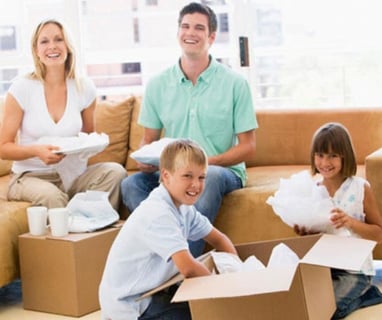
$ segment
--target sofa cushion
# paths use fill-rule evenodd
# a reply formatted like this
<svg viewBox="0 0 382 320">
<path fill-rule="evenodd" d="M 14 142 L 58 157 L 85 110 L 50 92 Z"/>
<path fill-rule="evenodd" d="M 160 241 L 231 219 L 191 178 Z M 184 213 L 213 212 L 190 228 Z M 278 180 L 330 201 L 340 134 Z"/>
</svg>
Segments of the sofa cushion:
<svg viewBox="0 0 382 320">
<path fill-rule="evenodd" d="M 259 127 L 256 131 L 256 155 L 253 160 L 247 162 L 247 167 L 257 166 L 280 165 L 302 165 L 309 164 L 310 147 L 313 134 L 319 127 L 328 122 L 339 122 L 346 126 L 352 138 L 356 154 L 357 164 L 364 164 L 365 157 L 381 147 L 382 127 L 380 124 L 382 119 L 382 113 L 380 108 L 359 108 L 357 109 L 339 109 L 319 110 L 315 109 L 293 110 L 275 110 L 261 109 L 256 111 Z"/>
<path fill-rule="evenodd" d="M 26 208 L 30 205 L 28 202 L 8 201 L 0 200 L 0 205 L 1 209 L 0 216 L 0 262 L 1 260 L 0 269 L 0 287 L 4 286 L 19 277 L 18 241 L 18 235 L 28 232 L 28 227 L 26 213 Z"/>
<path fill-rule="evenodd" d="M 0 177 L 5 175 L 9 174 L 11 169 L 12 163 L 12 161 L 0 159 Z M 4 105 L 4 101 L 5 101 L 4 97 L 1 96 L 0 99 L 0 125 L 1 127 L 2 116 L 3 118 Z"/>
<path fill-rule="evenodd" d="M 142 126 L 140 126 L 137 122 L 140 110 L 140 108 L 141 98 L 137 97 L 137 103 L 136 103 L 132 112 L 131 118 L 131 122 L 129 140 L 129 148 L 126 161 L 125 166 L 127 170 L 138 170 L 135 160 L 129 157 L 131 153 L 139 149 L 144 130 Z"/>
<path fill-rule="evenodd" d="M 135 97 L 131 97 L 122 101 L 116 102 L 108 100 L 101 100 L 97 102 L 95 113 L 95 131 L 99 133 L 103 132 L 109 135 L 110 143 L 105 150 L 89 159 L 89 164 L 112 161 L 124 165 L 126 161 L 128 146 L 128 140 L 130 128 L 131 114 L 134 107 L 136 98 Z"/>
<path fill-rule="evenodd" d="M 12 165 L 12 161 L 8 160 L 4 160 L 0 159 L 0 177 L 8 175 L 10 173 Z"/>
</svg>

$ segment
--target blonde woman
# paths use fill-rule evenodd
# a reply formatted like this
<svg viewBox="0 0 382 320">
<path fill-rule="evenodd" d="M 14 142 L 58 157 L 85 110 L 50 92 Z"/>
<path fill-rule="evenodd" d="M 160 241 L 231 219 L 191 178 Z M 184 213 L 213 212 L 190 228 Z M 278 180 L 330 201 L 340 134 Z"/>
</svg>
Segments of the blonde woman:
<svg viewBox="0 0 382 320">
<path fill-rule="evenodd" d="M 96 89 L 91 80 L 85 77 L 78 77 L 76 73 L 76 58 L 73 45 L 62 23 L 55 20 L 49 20 L 39 23 L 32 36 L 31 46 L 35 69 L 32 73 L 15 79 L 6 96 L 4 113 L 0 137 L 0 157 L 4 159 L 13 160 L 12 171 L 13 175 L 9 187 L 8 196 L 9 200 L 16 200 L 29 201 L 34 205 L 41 205 L 50 207 L 64 207 L 73 195 L 90 189 L 109 192 L 109 199 L 113 207 L 117 209 L 119 205 L 120 193 L 120 182 L 126 175 L 124 168 L 117 163 L 103 163 L 92 165 L 74 181 L 69 190 L 65 191 L 60 177 L 52 165 L 59 163 L 66 156 L 53 151 L 60 149 L 56 146 L 45 144 L 37 144 L 38 138 L 53 136 L 65 137 L 76 136 L 81 131 L 87 133 L 94 131 L 94 112 L 96 101 Z"/>
</svg>

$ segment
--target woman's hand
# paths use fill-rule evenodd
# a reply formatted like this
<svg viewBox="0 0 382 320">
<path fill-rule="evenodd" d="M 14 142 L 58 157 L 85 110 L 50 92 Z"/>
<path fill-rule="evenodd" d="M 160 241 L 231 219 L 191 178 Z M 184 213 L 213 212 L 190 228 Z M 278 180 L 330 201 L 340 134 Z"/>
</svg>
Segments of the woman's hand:
<svg viewBox="0 0 382 320">
<path fill-rule="evenodd" d="M 61 161 L 65 156 L 65 154 L 52 152 L 54 151 L 58 151 L 60 148 L 56 146 L 50 145 L 40 145 L 36 146 L 36 153 L 39 159 L 45 163 L 46 165 L 55 164 Z"/>
</svg>

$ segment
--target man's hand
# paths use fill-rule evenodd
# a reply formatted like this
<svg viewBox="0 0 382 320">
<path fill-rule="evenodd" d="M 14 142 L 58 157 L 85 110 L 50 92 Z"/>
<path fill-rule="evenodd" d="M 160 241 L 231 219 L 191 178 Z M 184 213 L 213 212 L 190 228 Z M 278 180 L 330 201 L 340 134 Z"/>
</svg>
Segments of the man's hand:
<svg viewBox="0 0 382 320">
<path fill-rule="evenodd" d="M 146 173 L 152 173 L 157 171 L 160 169 L 157 166 L 146 164 L 138 162 L 137 161 L 137 165 L 140 171 Z"/>
</svg>

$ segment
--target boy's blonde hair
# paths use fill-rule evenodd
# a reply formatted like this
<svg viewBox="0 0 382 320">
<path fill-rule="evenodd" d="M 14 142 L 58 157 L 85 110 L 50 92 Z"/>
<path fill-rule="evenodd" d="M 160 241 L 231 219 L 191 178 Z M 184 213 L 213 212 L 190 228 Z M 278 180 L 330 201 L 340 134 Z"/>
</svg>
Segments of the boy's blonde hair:
<svg viewBox="0 0 382 320">
<path fill-rule="evenodd" d="M 311 161 L 311 170 L 312 174 L 319 173 L 314 163 L 314 158 L 316 153 L 329 153 L 329 152 L 338 154 L 341 158 L 342 164 L 341 173 L 344 178 L 350 177 L 355 175 L 357 170 L 356 158 L 350 135 L 346 127 L 339 123 L 331 122 L 332 123 L 327 123 L 320 127 L 315 133 L 312 140 L 310 159 Z"/>
<path fill-rule="evenodd" d="M 179 139 L 175 141 L 168 144 L 164 149 L 161 154 L 160 159 L 160 170 L 164 169 L 172 173 L 179 169 L 188 165 L 193 164 L 202 166 L 207 167 L 208 163 L 207 155 L 201 147 L 196 143 L 191 140 L 187 139 Z M 162 181 L 162 178 L 159 179 Z"/>
</svg>

